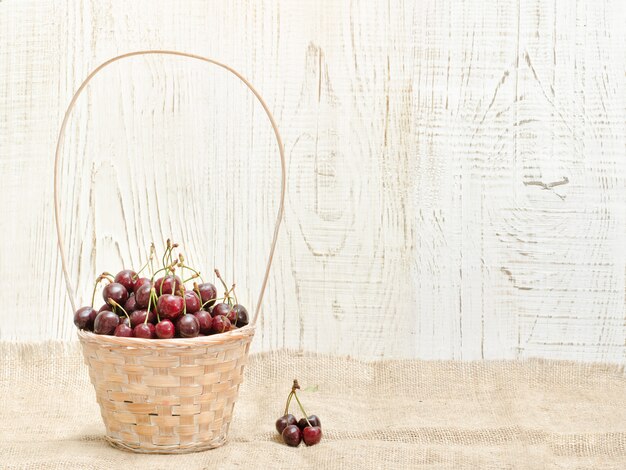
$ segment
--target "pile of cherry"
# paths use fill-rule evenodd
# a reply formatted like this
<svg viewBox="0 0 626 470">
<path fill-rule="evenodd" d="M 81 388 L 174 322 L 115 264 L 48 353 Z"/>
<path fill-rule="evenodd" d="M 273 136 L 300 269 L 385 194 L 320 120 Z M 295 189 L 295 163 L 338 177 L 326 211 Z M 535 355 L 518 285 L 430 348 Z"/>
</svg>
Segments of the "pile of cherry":
<svg viewBox="0 0 626 470">
<path fill-rule="evenodd" d="M 187 265 L 181 253 L 174 259 L 173 250 L 179 246 L 167 240 L 166 250 L 162 258 L 163 267 L 155 271 L 150 278 L 139 276 L 147 267 L 152 265 L 157 252 L 152 244 L 149 259 L 140 271 L 125 269 L 113 276 L 105 272 L 97 278 L 94 287 L 91 306 L 79 308 L 74 315 L 74 322 L 78 329 L 92 331 L 97 334 L 152 339 L 189 338 L 221 333 L 247 325 L 249 321 L 248 310 L 237 302 L 234 283 L 229 289 L 216 268 L 215 273 L 225 290 L 224 296 L 218 299 L 215 285 L 209 282 L 204 282 L 199 272 Z M 100 282 L 108 282 L 101 293 L 105 303 L 96 311 L 94 307 L 95 295 Z M 176 273 L 188 273 L 189 277 L 183 281 Z M 191 289 L 185 286 L 189 281 L 194 281 Z"/>
<path fill-rule="evenodd" d="M 284 415 L 277 420 L 275 424 L 278 432 L 282 437 L 283 441 L 290 446 L 297 447 L 303 440 L 308 447 L 319 443 L 322 437 L 321 424 L 320 419 L 315 415 L 310 415 L 307 419 L 307 414 L 295 391 L 300 388 L 297 380 L 294 380 L 292 388 L 286 403 Z M 305 416 L 298 421 L 293 414 L 289 414 L 289 408 L 292 398 L 295 398 L 302 412 Z"/>
</svg>

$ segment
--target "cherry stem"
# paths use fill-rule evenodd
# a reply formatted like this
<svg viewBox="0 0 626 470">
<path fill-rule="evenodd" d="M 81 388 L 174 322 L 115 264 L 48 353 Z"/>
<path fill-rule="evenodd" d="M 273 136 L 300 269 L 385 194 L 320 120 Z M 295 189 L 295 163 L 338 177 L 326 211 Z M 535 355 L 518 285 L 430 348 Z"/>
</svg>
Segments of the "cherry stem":
<svg viewBox="0 0 626 470">
<path fill-rule="evenodd" d="M 152 264 L 152 260 L 155 254 L 156 254 L 156 250 L 153 242 L 150 247 L 150 253 L 148 259 L 141 269 L 136 273 L 135 280 L 139 277 L 139 274 L 145 270 L 148 266 L 149 264 L 151 265 Z"/>
<path fill-rule="evenodd" d="M 176 263 L 174 263 L 171 265 L 160 269 L 155 272 L 154 273 L 151 278 L 151 284 L 154 280 L 154 279 L 158 273 L 167 270 L 172 270 L 169 268 L 173 268 L 174 267 Z M 174 272 L 173 269 L 172 272 Z"/>
<path fill-rule="evenodd" d="M 160 322 L 160 315 L 158 309 L 159 308 L 156 308 L 157 322 Z M 157 300 L 158 300 L 156 296 L 156 292 L 154 293 L 155 299 L 155 307 L 156 305 Z M 147 315 L 146 319 L 148 317 Z"/>
<path fill-rule="evenodd" d="M 194 274 L 194 275 L 188 278 L 183 280 L 183 283 L 186 283 L 190 281 L 199 277 L 197 274 Z M 182 267 L 185 268 L 185 266 Z"/>
<path fill-rule="evenodd" d="M 113 299 L 109 299 L 113 306 L 121 309 L 128 319 L 130 325 L 130 318 L 128 314 L 124 308 L 118 303 L 114 300 Z"/>
<path fill-rule="evenodd" d="M 179 253 L 178 260 L 178 265 L 181 269 L 181 276 L 180 274 L 181 279 L 183 279 L 183 284 L 188 281 L 186 280 L 184 280 L 185 278 L 185 271 L 184 258 L 182 254 L 183 253 Z"/>
<path fill-rule="evenodd" d="M 167 239 L 166 247 L 164 253 L 162 257 L 162 264 L 164 268 L 165 266 L 165 261 L 167 253 L 170 247 L 170 241 L 171 240 Z"/>
<path fill-rule="evenodd" d="M 232 300 L 230 294 L 230 293 L 232 289 L 231 289 L 226 292 L 223 298 L 227 303 L 230 306 L 232 306 Z"/>
<path fill-rule="evenodd" d="M 292 392 L 300 408 L 304 415 L 304 417 L 309 426 L 313 427 L 308 419 L 308 415 L 300 401 L 295 391 L 295 390 Z"/>
<path fill-rule="evenodd" d="M 199 278 L 203 284 L 204 282 L 204 281 L 199 271 L 196 270 L 185 264 L 180 264 L 179 266 L 183 267 L 193 272 L 194 274 L 194 276 L 193 276 L 186 281 L 183 282 L 187 282 L 187 281 L 195 278 Z"/>
<path fill-rule="evenodd" d="M 181 285 L 180 288 L 181 297 L 183 298 L 183 315 L 185 315 L 187 314 L 186 307 L 185 290 L 184 285 Z"/>
<path fill-rule="evenodd" d="M 102 280 L 107 279 L 105 276 L 101 275 L 96 279 L 94 286 L 93 292 L 92 293 L 91 304 L 92 308 L 94 307 L 95 297 L 96 291 L 99 284 Z"/>
<path fill-rule="evenodd" d="M 289 393 L 286 403 L 284 414 L 283 416 L 287 415 L 289 410 L 290 403 L 294 393 L 293 391 Z"/>
<path fill-rule="evenodd" d="M 235 289 L 236 285 L 234 283 L 231 288 L 226 294 L 228 300 L 228 304 L 231 306 L 233 305 L 232 302 L 233 297 L 236 305 L 238 303 L 237 298 L 235 293 Z M 232 292 L 233 296 L 230 295 Z"/>
<path fill-rule="evenodd" d="M 166 263 L 167 257 L 169 252 L 172 248 L 171 240 L 168 238 L 166 242 L 166 248 L 163 255 L 162 260 L 163 268 L 166 269 Z"/>
<path fill-rule="evenodd" d="M 226 292 L 226 296 L 228 295 L 229 289 L 222 277 L 218 269 L 215 269 L 214 271 L 216 275 L 216 276 L 220 281 L 222 284 Z"/>
<path fill-rule="evenodd" d="M 235 290 L 235 285 L 234 283 L 231 289 L 235 300 L 235 304 L 238 304 L 238 301 L 237 296 Z"/>
<path fill-rule="evenodd" d="M 149 301 L 147 309 L 146 317 L 144 321 L 144 324 L 147 324 L 147 322 L 149 315 L 151 307 L 151 303 L 153 298 L 153 295 L 156 296 L 156 292 L 154 288 L 152 286 L 149 297 Z M 157 315 L 158 317 L 158 313 L 157 311 Z"/>
<path fill-rule="evenodd" d="M 156 295 L 156 291 L 152 294 L 151 292 L 151 295 L 154 295 L 154 302 L 157 318 L 157 322 L 160 322 L 160 315 L 158 309 L 157 307 L 156 309 L 156 304 L 158 299 Z M 148 310 L 148 315 L 146 316 L 146 320 L 147 320 L 149 315 L 149 311 Z"/>
<path fill-rule="evenodd" d="M 202 304 L 201 308 L 204 308 L 204 306 L 211 302 L 216 302 L 218 300 L 223 301 L 221 300 L 225 300 L 225 297 L 220 297 L 222 298 L 215 298 L 207 300 L 206 302 Z"/>
<path fill-rule="evenodd" d="M 172 265 L 173 261 L 172 252 L 173 254 L 173 249 L 177 248 L 179 246 L 177 243 L 173 243 L 171 247 L 168 254 L 168 261 L 170 266 Z M 175 264 L 178 262 L 174 263 Z"/>
<path fill-rule="evenodd" d="M 154 268 L 153 261 L 155 257 L 158 257 L 154 243 L 152 243 L 151 247 L 154 257 L 152 255 L 149 259 L 150 268 L 150 272 L 154 272 Z"/>
</svg>

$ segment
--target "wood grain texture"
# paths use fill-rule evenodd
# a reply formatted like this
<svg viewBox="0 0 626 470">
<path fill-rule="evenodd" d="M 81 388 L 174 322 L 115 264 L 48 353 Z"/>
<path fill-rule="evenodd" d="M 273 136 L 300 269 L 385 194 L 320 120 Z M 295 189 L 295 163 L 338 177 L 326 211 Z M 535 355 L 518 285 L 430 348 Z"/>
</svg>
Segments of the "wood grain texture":
<svg viewBox="0 0 626 470">
<path fill-rule="evenodd" d="M 11 300 L 0 303 L 0 340 L 74 339 L 74 330 L 60 270 L 52 212 L 52 157 L 61 116 L 75 88 L 91 69 L 113 55 L 137 49 L 167 48 L 202 54 L 234 65 L 262 92 L 281 126 L 287 154 L 289 177 L 285 223 L 265 300 L 264 315 L 252 350 L 286 347 L 367 357 L 405 357 L 465 359 L 541 357 L 626 362 L 626 39 L 626 8 L 622 1 L 364 1 L 243 1 L 136 2 L 67 0 L 63 2 L 0 1 L 0 234 L 0 284 Z M 240 285 L 240 296 L 251 306 L 259 287 L 277 205 L 279 164 L 270 126 L 249 93 L 225 72 L 178 58 L 136 58 L 112 66 L 93 82 L 71 120 L 62 165 L 63 213 L 77 295 L 86 303 L 95 273 L 139 264 L 151 240 L 182 239 L 192 261 L 208 273 L 216 265 Z"/>
</svg>

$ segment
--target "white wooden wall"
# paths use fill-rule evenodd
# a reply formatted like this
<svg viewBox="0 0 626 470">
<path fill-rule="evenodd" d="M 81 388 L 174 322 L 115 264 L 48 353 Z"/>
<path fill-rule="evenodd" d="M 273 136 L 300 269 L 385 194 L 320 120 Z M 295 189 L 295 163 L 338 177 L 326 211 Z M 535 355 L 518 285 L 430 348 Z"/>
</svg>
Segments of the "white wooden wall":
<svg viewBox="0 0 626 470">
<path fill-rule="evenodd" d="M 52 199 L 53 150 L 63 111 L 77 85 L 97 64 L 118 53 L 147 48 L 169 48 L 211 56 L 235 66 L 260 89 L 279 121 L 287 150 L 289 181 L 285 220 L 255 349 L 298 348 L 365 357 L 409 357 L 458 359 L 543 357 L 626 362 L 626 6 L 622 0 L 374 1 L 161 1 L 1 0 L 0 11 L 0 340 L 73 339 L 74 331 L 56 249 Z M 249 93 L 225 72 L 180 58 L 135 58 L 111 67 L 95 80 L 72 117 L 62 164 L 63 213 L 78 296 L 86 303 L 95 273 L 139 264 L 149 242 L 171 237 L 183 242 L 192 261 L 208 273 L 216 264 L 241 286 L 240 296 L 251 306 L 258 290 L 277 205 L 279 165 L 270 127 Z"/>
</svg>

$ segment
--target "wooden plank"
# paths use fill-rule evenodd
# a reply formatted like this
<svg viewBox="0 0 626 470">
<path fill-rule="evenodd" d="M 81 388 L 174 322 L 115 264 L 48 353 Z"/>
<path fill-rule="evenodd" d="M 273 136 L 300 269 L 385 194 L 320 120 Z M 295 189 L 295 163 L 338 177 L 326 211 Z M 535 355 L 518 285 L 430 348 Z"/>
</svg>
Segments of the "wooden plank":
<svg viewBox="0 0 626 470">
<path fill-rule="evenodd" d="M 52 211 L 52 154 L 62 113 L 75 88 L 93 67 L 117 53 L 144 48 L 172 48 L 211 56 L 236 66 L 260 89 L 279 121 L 285 141 L 290 176 L 284 226 L 253 351 L 284 347 L 360 356 L 476 359 L 538 356 L 626 362 L 625 253 L 621 241 L 626 229 L 624 190 L 626 135 L 626 7 L 619 1 L 569 1 L 367 2 L 283 2 L 279 1 L 173 2 L 155 8 L 147 1 L 70 2 L 0 2 L 0 174 L 4 176 L 0 202 L 0 228 L 5 246 L 0 257 L 3 291 L 14 293 L 13 303 L 0 305 L 2 340 L 72 339 L 75 335 L 57 256 Z M 104 71 L 78 106 L 69 129 L 63 162 L 63 211 L 74 279 L 82 302 L 88 302 L 91 281 L 97 272 L 140 264 L 150 240 L 183 239 L 191 261 L 208 273 L 215 265 L 239 285 L 239 297 L 252 308 L 261 280 L 277 204 L 279 165 L 270 127 L 249 93 L 225 73 L 181 59 L 137 58 Z"/>
<path fill-rule="evenodd" d="M 620 361 L 626 358 L 626 326 L 624 308 L 624 251 L 621 241 L 626 230 L 624 207 L 625 98 L 624 93 L 626 63 L 624 51 L 624 7 L 614 2 L 556 2 L 550 5 L 540 2 L 524 2 L 520 16 L 519 83 L 515 137 L 518 150 L 516 171 L 523 185 L 515 189 L 515 217 L 510 217 L 507 229 L 501 231 L 510 257 L 505 265 L 516 293 L 514 303 L 517 307 L 519 335 L 518 355 Z"/>
</svg>

